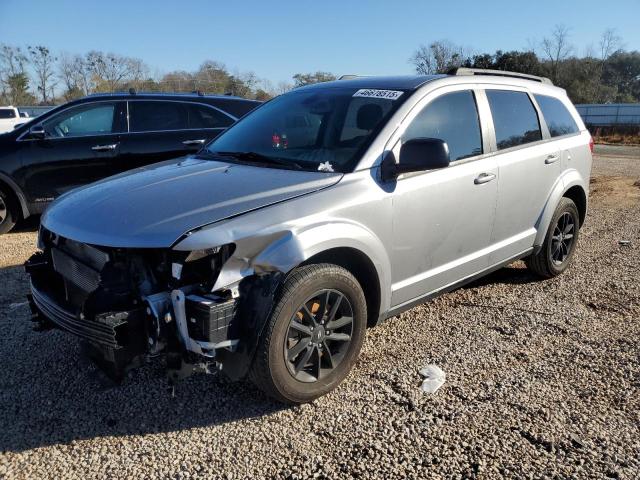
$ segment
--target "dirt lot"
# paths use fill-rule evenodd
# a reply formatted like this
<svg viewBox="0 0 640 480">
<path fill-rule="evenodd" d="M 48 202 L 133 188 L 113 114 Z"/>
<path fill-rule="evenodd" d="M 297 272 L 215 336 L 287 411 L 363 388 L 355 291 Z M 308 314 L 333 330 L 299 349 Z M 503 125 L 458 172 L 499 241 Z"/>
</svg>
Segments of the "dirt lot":
<svg viewBox="0 0 640 480">
<path fill-rule="evenodd" d="M 546 281 L 535 280 L 519 262 L 474 284 L 416 308 L 368 332 L 361 359 L 348 380 L 333 393 L 307 406 L 283 409 L 245 384 L 224 384 L 215 377 L 198 375 L 181 384 L 172 399 L 157 363 L 133 372 L 123 388 L 105 388 L 93 366 L 80 359 L 76 339 L 60 332 L 32 333 L 24 298 L 28 285 L 20 265 L 36 247 L 32 224 L 0 240 L 0 478 L 243 478 L 247 477 L 322 478 L 475 478 L 639 478 L 640 474 L 640 192 L 640 147 L 599 147 L 594 167 L 590 210 L 573 267 L 561 277 Z M 436 362 L 448 374 L 445 386 L 433 396 L 420 393 L 418 368 Z"/>
</svg>

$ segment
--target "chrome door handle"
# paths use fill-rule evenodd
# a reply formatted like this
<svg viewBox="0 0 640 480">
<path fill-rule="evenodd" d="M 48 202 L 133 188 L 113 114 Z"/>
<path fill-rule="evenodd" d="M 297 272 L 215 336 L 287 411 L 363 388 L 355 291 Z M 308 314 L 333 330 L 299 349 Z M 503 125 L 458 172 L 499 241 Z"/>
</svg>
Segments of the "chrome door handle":
<svg viewBox="0 0 640 480">
<path fill-rule="evenodd" d="M 192 145 L 201 145 L 205 143 L 205 139 L 196 139 L 192 140 L 186 140 L 182 142 L 184 146 L 185 145 L 189 146 Z"/>
<path fill-rule="evenodd" d="M 551 164 L 556 162 L 559 158 L 559 156 L 557 155 L 555 155 L 551 154 L 553 155 L 548 155 L 545 160 L 545 164 Z"/>
<path fill-rule="evenodd" d="M 496 175 L 492 173 L 483 173 L 474 179 L 474 184 L 478 185 L 487 183 L 495 179 Z"/>
<path fill-rule="evenodd" d="M 118 145 L 118 143 L 114 143 L 116 144 L 98 145 L 92 147 L 90 148 L 94 151 L 111 151 L 116 149 Z"/>
</svg>

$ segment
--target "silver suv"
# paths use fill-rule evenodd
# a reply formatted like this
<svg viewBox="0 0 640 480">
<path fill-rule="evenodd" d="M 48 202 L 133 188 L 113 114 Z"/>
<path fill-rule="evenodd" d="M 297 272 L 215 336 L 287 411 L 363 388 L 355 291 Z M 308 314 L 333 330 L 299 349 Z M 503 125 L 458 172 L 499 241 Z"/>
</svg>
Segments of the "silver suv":
<svg viewBox="0 0 640 480">
<path fill-rule="evenodd" d="M 195 155 L 146 167 L 87 186 L 59 198 L 42 218 L 38 252 L 26 264 L 31 277 L 31 306 L 40 328 L 61 327 L 85 339 L 86 352 L 117 380 L 146 357 L 164 354 L 171 382 L 196 371 L 218 370 L 231 379 L 248 378 L 274 398 L 289 403 L 308 402 L 334 389 L 346 376 L 358 357 L 367 327 L 521 258 L 539 276 L 552 277 L 566 270 L 575 251 L 579 230 L 586 216 L 592 140 L 564 91 L 551 85 L 548 79 L 504 72 L 459 69 L 446 75 L 406 77 L 365 77 L 307 86 L 277 97 L 253 111 Z"/>
</svg>

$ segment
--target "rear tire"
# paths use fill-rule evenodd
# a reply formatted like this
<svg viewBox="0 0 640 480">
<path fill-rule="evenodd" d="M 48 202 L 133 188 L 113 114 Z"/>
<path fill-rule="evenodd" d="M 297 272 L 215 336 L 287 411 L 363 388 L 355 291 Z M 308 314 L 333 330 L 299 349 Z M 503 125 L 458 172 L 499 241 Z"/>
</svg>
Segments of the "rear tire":
<svg viewBox="0 0 640 480">
<path fill-rule="evenodd" d="M 19 214 L 16 206 L 11 196 L 4 190 L 0 189 L 0 235 L 11 231 L 18 219 Z"/>
<path fill-rule="evenodd" d="M 281 403 L 296 404 L 309 402 L 333 390 L 348 374 L 357 359 L 364 339 L 367 322 L 366 300 L 360 284 L 350 272 L 343 268 L 332 264 L 306 265 L 294 270 L 286 278 L 277 301 L 268 320 L 249 374 L 251 380 L 260 389 Z"/>
<path fill-rule="evenodd" d="M 571 199 L 564 197 L 560 200 L 547 231 L 544 242 L 539 252 L 525 259 L 525 263 L 530 270 L 544 278 L 552 278 L 564 272 L 568 267 L 575 251 L 577 244 L 579 233 L 580 219 L 577 207 Z"/>
</svg>

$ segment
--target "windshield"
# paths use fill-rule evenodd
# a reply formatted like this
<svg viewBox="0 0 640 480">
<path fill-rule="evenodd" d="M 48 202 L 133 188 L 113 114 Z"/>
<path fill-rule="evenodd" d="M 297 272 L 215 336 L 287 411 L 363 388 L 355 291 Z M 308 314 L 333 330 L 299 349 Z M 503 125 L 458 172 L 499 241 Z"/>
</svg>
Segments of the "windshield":
<svg viewBox="0 0 640 480">
<path fill-rule="evenodd" d="M 281 168 L 293 168 L 309 170 L 347 172 L 352 171 L 361 156 L 391 115 L 409 94 L 403 91 L 347 88 L 315 88 L 308 90 L 294 91 L 275 98 L 248 115 L 208 145 L 205 153 L 235 157 L 236 160 L 267 164 Z"/>
</svg>

